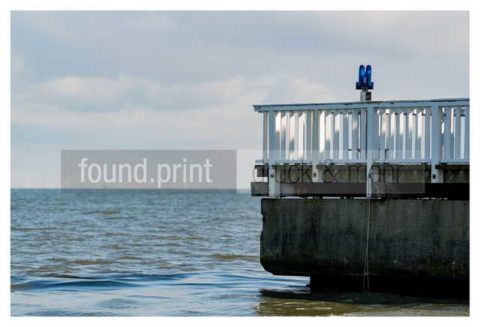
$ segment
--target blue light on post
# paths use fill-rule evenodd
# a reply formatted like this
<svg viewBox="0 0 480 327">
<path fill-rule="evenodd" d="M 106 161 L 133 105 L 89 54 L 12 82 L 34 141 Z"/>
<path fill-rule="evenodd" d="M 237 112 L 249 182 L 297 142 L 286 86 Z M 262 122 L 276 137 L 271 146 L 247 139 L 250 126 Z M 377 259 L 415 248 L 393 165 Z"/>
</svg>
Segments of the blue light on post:
<svg viewBox="0 0 480 327">
<path fill-rule="evenodd" d="M 370 65 L 367 65 L 366 68 L 366 85 L 368 89 L 373 89 L 373 82 L 371 81 L 372 75 L 372 69 Z"/>
<path fill-rule="evenodd" d="M 372 89 L 374 88 L 374 84 L 371 79 L 372 79 L 372 69 L 371 65 L 367 65 L 366 68 L 364 65 L 360 65 L 359 68 L 359 73 L 358 80 L 356 83 L 356 89 L 363 90 L 367 90 Z"/>
</svg>

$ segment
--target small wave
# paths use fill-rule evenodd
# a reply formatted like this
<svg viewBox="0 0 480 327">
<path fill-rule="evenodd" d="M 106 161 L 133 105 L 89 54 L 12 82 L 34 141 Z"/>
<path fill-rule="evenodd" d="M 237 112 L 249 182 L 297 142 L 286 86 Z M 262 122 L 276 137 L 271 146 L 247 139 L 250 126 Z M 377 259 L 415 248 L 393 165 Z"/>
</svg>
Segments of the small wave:
<svg viewBox="0 0 480 327">
<path fill-rule="evenodd" d="M 193 236 L 188 236 L 180 235 L 182 236 L 170 235 L 155 235 L 154 237 L 155 239 L 164 240 L 178 241 L 193 240 L 202 240 L 204 239 L 199 237 Z"/>
<path fill-rule="evenodd" d="M 80 276 L 65 274 L 57 274 L 51 273 L 53 274 L 45 274 L 41 276 L 44 277 L 64 279 L 83 279 L 94 280 L 99 279 L 98 277 Z"/>
<path fill-rule="evenodd" d="M 79 265 L 89 265 L 106 264 L 110 264 L 115 262 L 116 261 L 104 260 L 100 259 L 98 260 L 75 260 L 71 261 L 71 263 Z"/>
<path fill-rule="evenodd" d="M 29 281 L 21 283 L 13 284 L 11 286 L 11 291 L 37 290 L 46 289 L 76 290 L 85 289 L 101 289 L 108 288 L 106 289 L 119 288 L 132 287 L 139 286 L 134 283 L 124 282 L 126 281 L 104 280 L 89 280 L 67 281 L 63 281 L 37 280 L 35 281 Z"/>
<path fill-rule="evenodd" d="M 120 260 L 133 260 L 141 261 L 145 260 L 141 258 L 136 256 L 123 256 L 118 259 Z"/>
<path fill-rule="evenodd" d="M 161 275 L 153 274 L 113 274 L 94 276 L 80 276 L 64 274 L 47 274 L 40 276 L 44 279 L 27 280 L 19 277 L 12 277 L 11 282 L 11 291 L 30 291 L 50 289 L 75 291 L 105 289 L 119 289 L 127 287 L 140 287 L 145 286 L 145 282 L 152 282 L 165 281 L 169 282 L 190 277 L 191 274 L 180 273 L 176 274 L 165 274 Z"/>
<path fill-rule="evenodd" d="M 112 244 L 104 246 L 104 248 L 113 249 L 123 249 L 124 247 L 120 245 L 116 244 Z"/>
<path fill-rule="evenodd" d="M 30 227 L 32 228 L 24 227 L 12 227 L 11 230 L 14 231 L 34 231 L 51 230 L 56 230 L 59 228 L 45 227 Z"/>
<path fill-rule="evenodd" d="M 111 220 L 118 220 L 127 219 L 131 217 L 115 216 L 110 216 L 112 217 L 107 217 L 104 219 Z"/>
<path fill-rule="evenodd" d="M 245 255 L 225 254 L 213 254 L 211 256 L 217 259 L 226 260 L 238 260 L 257 261 L 259 257 L 255 256 Z"/>
<path fill-rule="evenodd" d="M 82 214 L 98 214 L 109 215 L 118 214 L 122 211 L 116 210 L 96 210 L 92 211 L 85 212 Z"/>
</svg>

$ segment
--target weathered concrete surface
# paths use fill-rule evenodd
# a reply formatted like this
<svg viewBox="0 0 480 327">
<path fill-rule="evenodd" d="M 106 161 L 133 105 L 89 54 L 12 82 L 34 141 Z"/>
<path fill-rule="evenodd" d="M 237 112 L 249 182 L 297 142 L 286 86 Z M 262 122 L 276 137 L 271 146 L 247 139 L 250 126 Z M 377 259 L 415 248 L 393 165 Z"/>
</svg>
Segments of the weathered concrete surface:
<svg viewBox="0 0 480 327">
<path fill-rule="evenodd" d="M 410 164 L 374 163 L 372 167 L 372 177 L 374 182 L 387 183 L 429 183 L 431 180 L 431 166 L 427 164 L 420 164 L 416 165 Z M 356 163 L 354 164 L 337 164 L 333 165 L 319 164 L 317 166 L 320 176 L 320 180 L 326 183 L 364 183 L 366 179 L 366 164 Z M 277 171 L 276 177 L 279 182 L 286 183 L 312 182 L 312 164 L 279 164 L 274 166 Z M 469 183 L 469 164 L 450 164 L 437 166 L 443 172 L 444 178 L 444 183 Z M 268 164 L 255 165 L 257 177 L 268 177 Z"/>
<path fill-rule="evenodd" d="M 360 199 L 296 199 L 262 199 L 263 230 L 261 236 L 261 263 L 266 270 L 278 275 L 327 276 L 363 276 L 367 234 L 368 200 Z M 422 279 L 457 280 L 468 280 L 469 274 L 469 202 L 465 200 L 370 200 L 370 213 L 368 264 L 370 276 L 387 277 L 402 277 Z"/>
<path fill-rule="evenodd" d="M 469 200 L 469 183 L 372 183 L 372 194 L 374 198 L 393 199 L 404 199 L 408 198 L 415 199 L 421 198 L 442 199 Z M 284 197 L 288 196 L 305 197 L 311 196 L 320 197 L 326 196 L 333 197 L 366 197 L 366 183 L 330 183 L 308 182 L 298 182 L 296 183 L 283 183 L 279 184 L 279 196 Z M 251 182 L 251 196 L 268 196 L 269 189 L 268 182 Z"/>
</svg>

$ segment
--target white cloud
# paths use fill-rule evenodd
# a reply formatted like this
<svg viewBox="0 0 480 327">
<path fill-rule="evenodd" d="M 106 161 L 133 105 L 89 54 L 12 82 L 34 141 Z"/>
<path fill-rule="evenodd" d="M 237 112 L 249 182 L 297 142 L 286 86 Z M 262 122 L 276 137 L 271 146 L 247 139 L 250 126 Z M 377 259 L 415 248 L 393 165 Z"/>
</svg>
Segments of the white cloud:
<svg viewBox="0 0 480 327">
<path fill-rule="evenodd" d="M 167 13 L 157 12 L 102 11 L 18 11 L 12 13 L 12 24 L 36 30 L 43 35 L 57 42 L 77 47 L 86 46 L 108 47 L 113 42 L 124 42 L 138 37 L 138 35 L 155 36 L 159 37 L 172 32 L 175 30 L 175 23 L 169 19 Z"/>
<path fill-rule="evenodd" d="M 375 99 L 400 99 L 468 96 L 469 63 L 468 58 L 468 12 L 171 12 L 13 12 L 12 19 L 12 146 L 15 152 L 12 162 L 13 171 L 22 163 L 22 171 L 15 175 L 21 181 L 28 170 L 40 176 L 54 164 L 45 161 L 44 168 L 29 166 L 26 161 L 35 163 L 42 148 L 48 148 L 49 153 L 74 146 L 113 148 L 117 147 L 200 148 L 258 148 L 261 144 L 261 119 L 252 109 L 252 104 L 271 103 L 354 101 L 359 97 L 353 87 L 358 64 L 372 64 L 374 68 Z"/>
<path fill-rule="evenodd" d="M 153 140 L 173 143 L 180 141 L 191 146 L 197 146 L 204 144 L 241 148 L 255 148 L 260 146 L 260 118 L 252 109 L 252 104 L 278 100 L 293 101 L 335 100 L 326 88 L 312 81 L 299 77 L 291 79 L 285 77 L 277 76 L 249 81 L 241 78 L 206 83 L 182 85 L 165 85 L 136 77 L 105 78 L 93 77 L 67 77 L 55 79 L 31 85 L 31 93 L 27 87 L 26 92 L 31 95 L 20 98 L 14 105 L 12 112 L 12 123 L 17 126 L 29 126 L 73 133 L 96 135 L 105 142 L 112 142 L 112 137 L 125 143 L 129 139 L 149 143 Z M 171 110 L 173 105 L 178 107 L 182 110 Z M 88 110 L 92 108 L 103 108 L 103 110 Z"/>
<path fill-rule="evenodd" d="M 225 103 L 230 103 L 239 97 L 243 96 L 248 89 L 245 79 L 241 77 L 236 77 L 226 80 L 201 83 L 163 83 L 139 77 L 129 76 L 121 76 L 117 78 L 73 76 L 66 76 L 45 81 L 32 86 L 33 93 L 31 99 L 36 100 L 47 99 L 51 101 L 61 100 L 67 108 L 70 104 L 82 110 L 90 110 L 89 106 L 101 110 L 118 110 L 131 106 L 147 106 L 161 110 L 202 108 Z"/>
</svg>

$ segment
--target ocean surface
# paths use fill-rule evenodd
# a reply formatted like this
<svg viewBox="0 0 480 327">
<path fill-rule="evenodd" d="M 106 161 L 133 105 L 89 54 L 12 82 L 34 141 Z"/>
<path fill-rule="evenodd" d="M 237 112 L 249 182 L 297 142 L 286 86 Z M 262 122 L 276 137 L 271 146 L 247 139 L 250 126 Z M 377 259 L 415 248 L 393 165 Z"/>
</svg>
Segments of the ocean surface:
<svg viewBox="0 0 480 327">
<path fill-rule="evenodd" d="M 262 226 L 259 198 L 253 198 L 247 193 L 210 191 L 124 190 L 26 190 L 14 189 L 11 193 L 11 315 L 16 316 L 279 316 L 328 315 L 468 315 L 468 304 L 466 300 L 436 299 L 367 292 L 310 294 L 307 277 L 275 276 L 263 270 L 259 262 L 259 239 Z"/>
</svg>

